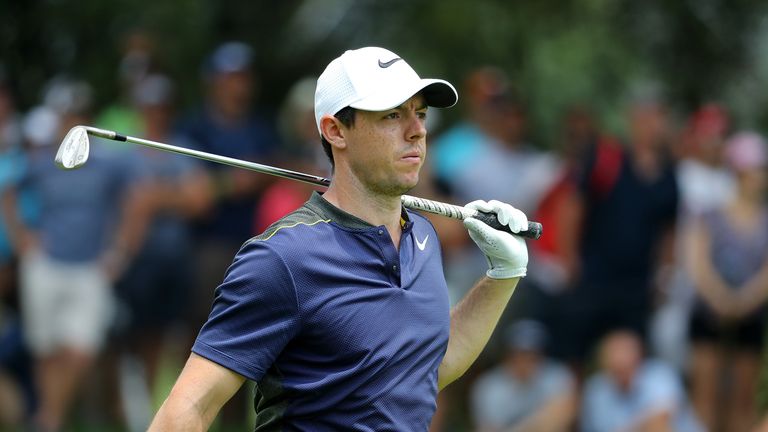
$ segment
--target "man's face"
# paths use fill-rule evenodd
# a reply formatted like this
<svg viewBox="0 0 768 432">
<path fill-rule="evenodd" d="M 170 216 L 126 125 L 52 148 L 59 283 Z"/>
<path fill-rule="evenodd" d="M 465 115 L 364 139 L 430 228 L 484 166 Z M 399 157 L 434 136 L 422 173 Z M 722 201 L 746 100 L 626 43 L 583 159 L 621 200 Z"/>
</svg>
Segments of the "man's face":
<svg viewBox="0 0 768 432">
<path fill-rule="evenodd" d="M 427 107 L 423 97 L 418 93 L 396 108 L 385 111 L 357 111 L 354 125 L 345 131 L 345 139 L 347 143 L 346 157 L 351 170 L 364 187 L 373 192 L 388 196 L 400 196 L 418 184 L 419 171 L 424 162 L 426 154 L 426 131 L 425 126 Z"/>
<path fill-rule="evenodd" d="M 237 117 L 246 112 L 249 108 L 254 92 L 254 80 L 250 71 L 239 71 L 237 72 L 221 73 L 215 76 L 211 83 L 214 103 L 220 111 L 227 116 Z"/>
</svg>

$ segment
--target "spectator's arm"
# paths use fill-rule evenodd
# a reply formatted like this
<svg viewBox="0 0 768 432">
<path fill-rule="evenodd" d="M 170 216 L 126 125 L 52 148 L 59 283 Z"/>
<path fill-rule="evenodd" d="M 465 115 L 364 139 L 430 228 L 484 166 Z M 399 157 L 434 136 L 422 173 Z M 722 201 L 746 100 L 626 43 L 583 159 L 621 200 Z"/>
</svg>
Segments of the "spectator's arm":
<svg viewBox="0 0 768 432">
<path fill-rule="evenodd" d="M 738 302 L 738 308 L 740 315 L 745 316 L 752 313 L 763 305 L 768 297 L 768 260 L 765 261 L 758 273 L 747 282 L 744 286 L 737 290 Z"/>
<path fill-rule="evenodd" d="M 646 371 L 636 378 L 644 380 L 646 389 L 640 403 L 641 407 L 635 420 L 631 424 L 627 432 L 673 432 L 675 428 L 675 415 L 681 413 L 681 407 L 685 405 L 686 393 L 679 373 L 664 363 L 652 361 L 643 366 Z"/>
<path fill-rule="evenodd" d="M 577 399 L 575 394 L 571 391 L 554 397 L 545 404 L 538 410 L 529 415 L 516 425 L 508 430 L 508 432 L 564 432 L 570 430 L 575 418 Z"/>
<path fill-rule="evenodd" d="M 711 261 L 711 236 L 701 221 L 695 221 L 692 225 L 691 230 L 686 238 L 687 269 L 697 290 L 709 306 L 722 317 L 732 317 L 736 310 L 736 302 L 730 288 L 715 270 Z"/>
<path fill-rule="evenodd" d="M 566 271 L 566 276 L 567 286 L 572 286 L 578 278 L 580 270 L 579 253 L 579 247 L 581 240 L 582 228 L 584 224 L 585 206 L 584 196 L 575 188 L 572 188 L 564 199 L 557 214 L 557 233 L 558 237 L 559 253 L 563 260 L 563 265 Z"/>
<path fill-rule="evenodd" d="M 185 217 L 194 217 L 204 214 L 209 208 L 212 202 L 212 187 L 209 177 L 201 170 L 196 168 L 187 173 L 179 179 L 170 181 L 161 180 L 151 185 L 150 189 L 153 212 L 165 210 L 170 211 Z"/>
<path fill-rule="evenodd" d="M 38 242 L 36 234 L 29 228 L 19 216 L 18 212 L 17 197 L 17 192 L 15 187 L 6 187 L 0 191 L 0 215 L 6 226 L 6 229 L 9 240 L 16 254 L 22 255 L 35 248 Z"/>
<path fill-rule="evenodd" d="M 146 183 L 140 183 L 131 187 L 125 192 L 125 196 L 121 202 L 121 211 L 119 215 L 119 222 L 110 248 L 104 252 L 101 261 L 108 275 L 113 279 L 118 277 L 132 258 L 136 255 L 143 244 L 152 217 L 151 192 Z"/>
<path fill-rule="evenodd" d="M 173 387 L 168 397 L 162 405 L 149 428 L 149 432 L 198 431 L 206 431 L 209 427 L 221 408 L 244 383 L 245 378 L 218 364 L 198 355 L 193 353 L 189 358 L 177 381 Z"/>
<path fill-rule="evenodd" d="M 663 228 L 657 247 L 657 258 L 654 270 L 654 279 L 656 291 L 654 295 L 663 295 L 665 291 L 669 286 L 675 264 L 675 256 L 676 230 L 675 224 L 671 223 Z"/>
<path fill-rule="evenodd" d="M 627 432 L 676 432 L 672 424 L 672 417 L 671 410 L 660 410 L 646 417 L 633 427 Z"/>
<path fill-rule="evenodd" d="M 256 195 L 263 190 L 269 185 L 273 183 L 275 178 L 271 176 L 254 172 L 240 168 L 234 168 L 226 167 L 210 174 L 210 181 L 216 196 L 221 200 L 236 200 Z M 244 160 L 258 160 L 253 158 L 244 158 Z"/>
</svg>

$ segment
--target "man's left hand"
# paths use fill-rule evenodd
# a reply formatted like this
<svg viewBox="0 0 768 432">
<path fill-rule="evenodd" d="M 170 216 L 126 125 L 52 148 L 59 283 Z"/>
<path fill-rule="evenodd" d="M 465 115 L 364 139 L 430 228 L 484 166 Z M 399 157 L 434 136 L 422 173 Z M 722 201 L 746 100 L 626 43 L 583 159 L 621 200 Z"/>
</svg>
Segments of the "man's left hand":
<svg viewBox="0 0 768 432">
<path fill-rule="evenodd" d="M 525 276 L 527 271 L 528 255 L 526 243 L 521 237 L 497 230 L 474 218 L 468 218 L 463 221 L 470 236 L 486 256 L 489 266 L 487 276 L 493 279 L 506 279 Z M 512 232 L 517 233 L 528 229 L 528 219 L 524 213 L 508 204 L 493 200 L 487 202 L 479 200 L 467 204 L 465 208 L 484 212 L 495 213 L 500 223 L 509 227 Z"/>
</svg>

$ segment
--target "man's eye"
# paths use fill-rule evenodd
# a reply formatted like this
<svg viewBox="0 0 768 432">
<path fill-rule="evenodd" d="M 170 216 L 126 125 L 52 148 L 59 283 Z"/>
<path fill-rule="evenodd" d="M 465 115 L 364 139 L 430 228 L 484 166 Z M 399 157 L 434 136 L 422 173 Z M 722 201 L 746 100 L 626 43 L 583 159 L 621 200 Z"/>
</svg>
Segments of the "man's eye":
<svg viewBox="0 0 768 432">
<path fill-rule="evenodd" d="M 421 119 L 424 120 L 427 118 L 427 112 L 425 111 L 421 111 L 423 112 L 417 112 L 417 117 Z"/>
<path fill-rule="evenodd" d="M 388 119 L 398 119 L 399 117 L 399 113 L 397 112 L 393 112 L 388 114 L 383 118 Z"/>
</svg>

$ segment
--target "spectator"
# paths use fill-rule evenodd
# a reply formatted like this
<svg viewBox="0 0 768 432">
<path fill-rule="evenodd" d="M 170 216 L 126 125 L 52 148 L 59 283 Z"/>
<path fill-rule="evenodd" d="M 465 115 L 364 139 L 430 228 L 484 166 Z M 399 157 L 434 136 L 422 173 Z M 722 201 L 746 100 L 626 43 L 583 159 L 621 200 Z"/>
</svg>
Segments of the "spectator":
<svg viewBox="0 0 768 432">
<path fill-rule="evenodd" d="M 121 332 L 120 350 L 139 359 L 143 376 L 139 377 L 138 386 L 130 386 L 124 380 L 137 377 L 123 373 L 123 395 L 127 396 L 123 402 L 127 419 L 133 430 L 144 430 L 148 427 L 152 410 L 150 395 L 155 386 L 160 359 L 170 330 L 181 322 L 184 310 L 188 307 L 188 290 L 194 279 L 194 267 L 191 260 L 192 240 L 188 223 L 190 218 L 206 211 L 209 201 L 209 184 L 197 160 L 144 147 L 136 147 L 136 156 L 140 166 L 136 188 L 137 202 L 141 202 L 141 212 L 148 224 L 144 241 L 136 256 L 117 285 L 118 295 L 127 308 L 128 320 Z M 173 118 L 173 84 L 167 77 L 160 75 L 149 75 L 134 86 L 133 103 L 138 109 L 143 130 L 140 134 L 151 140 L 184 146 L 179 137 L 170 131 Z M 147 389 L 129 394 L 130 388 Z"/>
<path fill-rule="evenodd" d="M 472 412 L 477 431 L 489 432 L 504 431 L 529 431 L 533 432 L 566 431 L 571 426 L 574 419 L 576 399 L 574 383 L 566 368 L 544 357 L 546 333 L 542 324 L 535 321 L 523 320 L 510 325 L 506 333 L 506 355 L 499 365 L 479 377 L 472 388 L 471 395 Z"/>
<path fill-rule="evenodd" d="M 712 429 L 723 427 L 727 431 L 743 431 L 755 426 L 757 420 L 756 395 L 760 364 L 760 354 L 765 326 L 765 304 L 768 297 L 768 207 L 765 202 L 767 157 L 765 140 L 753 132 L 743 132 L 730 137 L 725 148 L 725 160 L 736 176 L 736 193 L 734 199 L 724 207 L 705 213 L 693 226 L 688 245 L 689 271 L 698 295 L 691 319 L 690 333 L 693 345 L 692 360 L 692 393 L 695 407 L 707 426 Z M 730 377 L 730 390 L 721 388 L 725 374 Z"/>
<path fill-rule="evenodd" d="M 560 297 L 562 309 L 558 315 L 559 329 L 554 346 L 559 354 L 579 369 L 599 339 L 614 328 L 628 328 L 645 338 L 653 303 L 653 276 L 661 262 L 671 261 L 673 231 L 678 202 L 674 166 L 669 154 L 665 108 L 657 101 L 643 100 L 633 104 L 629 113 L 629 140 L 626 149 L 611 138 L 599 138 L 588 151 L 585 166 L 582 170 L 575 209 L 581 209 L 567 220 L 572 226 L 561 231 L 581 238 L 578 242 L 581 274 L 576 285 Z"/>
<path fill-rule="evenodd" d="M 558 164 L 554 157 L 533 150 L 526 141 L 527 123 L 524 104 L 501 70 L 493 67 L 484 67 L 471 72 L 465 82 L 465 99 L 466 118 L 443 133 L 430 148 L 431 172 L 441 189 L 459 203 L 480 199 L 494 199 L 510 203 L 527 213 L 532 213 L 542 195 L 556 179 Z M 446 275 L 452 300 L 460 298 L 463 294 L 459 287 L 467 287 L 482 274 L 486 262 L 464 235 L 463 243 L 453 240 L 448 243 L 455 245 L 454 249 L 446 251 Z M 526 289 L 524 280 L 518 290 L 517 295 Z"/>
<path fill-rule="evenodd" d="M 565 230 L 579 229 L 573 227 L 569 220 L 578 209 L 579 204 L 576 195 L 578 188 L 578 181 L 585 164 L 585 158 L 591 145 L 600 137 L 595 120 L 589 109 L 580 105 L 574 105 L 567 110 L 563 118 L 561 136 L 557 149 L 561 165 L 557 173 L 557 179 L 541 198 L 533 219 L 543 224 L 546 228 L 538 241 L 530 243 L 531 255 L 530 267 L 536 270 L 529 273 L 528 282 L 536 285 L 542 295 L 535 304 L 538 318 L 550 324 L 549 320 L 555 319 L 552 306 L 558 295 L 572 286 L 578 275 L 577 236 Z"/>
<path fill-rule="evenodd" d="M 0 211 L 0 429 L 20 428 L 23 421 L 30 413 L 34 405 L 34 391 L 29 363 L 28 353 L 22 341 L 20 323 L 16 303 L 17 273 L 16 258 L 11 245 L 5 222 Z M 0 197 L 4 195 L 3 191 L 17 183 L 24 172 L 25 168 L 22 145 L 22 129 L 8 82 L 0 66 Z M 29 216 L 28 199 L 23 212 L 11 207 L 12 203 L 0 203 L 1 207 L 8 207 L 7 211 Z"/>
<path fill-rule="evenodd" d="M 254 111 L 252 106 L 257 93 L 257 80 L 253 70 L 254 54 L 249 46 L 240 42 L 228 42 L 217 47 L 204 64 L 203 72 L 207 90 L 207 101 L 203 107 L 188 117 L 182 125 L 182 133 L 199 150 L 240 159 L 268 162 L 278 147 L 273 125 L 264 115 Z M 214 163 L 204 163 L 212 188 L 212 204 L 209 211 L 197 218 L 194 229 L 197 278 L 190 310 L 192 328 L 199 328 L 207 318 L 215 289 L 221 282 L 222 276 L 231 263 L 231 258 L 254 233 L 253 229 L 255 208 L 265 187 L 273 181 L 272 177 Z M 222 421 L 226 424 L 241 421 L 247 406 L 244 386 L 222 412 Z"/>
<path fill-rule="evenodd" d="M 24 167 L 22 149 L 21 123 L 15 108 L 12 94 L 6 79 L 3 75 L 2 68 L 0 64 L 0 195 L 4 189 L 18 180 L 18 176 L 23 173 Z M 0 298 L 8 294 L 15 269 L 13 263 L 14 258 L 6 227 L 0 213 Z"/>
<path fill-rule="evenodd" d="M 96 126 L 111 130 L 115 130 L 128 135 L 138 135 L 142 129 L 141 118 L 140 114 L 132 99 L 132 95 L 135 91 L 134 87 L 144 79 L 153 69 L 155 61 L 155 42 L 149 33 L 141 29 L 133 29 L 127 33 L 123 40 L 121 57 L 117 72 L 120 88 L 120 97 L 100 112 L 95 121 Z M 130 147 L 115 143 L 110 143 L 110 147 L 118 151 L 127 151 Z"/>
<path fill-rule="evenodd" d="M 432 149 L 432 168 L 439 183 L 460 201 L 492 197 L 498 200 L 515 203 L 516 207 L 528 212 L 534 209 L 541 195 L 554 180 L 552 169 L 557 167 L 554 159 L 534 151 L 526 141 L 527 120 L 523 102 L 499 69 L 485 67 L 477 70 L 470 74 L 465 85 L 467 98 L 467 119 L 448 130 L 438 139 Z M 499 178 L 504 172 L 509 176 Z"/>
<path fill-rule="evenodd" d="M 429 145 L 427 162 L 421 174 L 423 179 L 435 178 L 436 190 L 426 190 L 424 195 L 451 202 L 466 202 L 478 199 L 494 199 L 509 203 L 531 215 L 541 196 L 556 179 L 558 164 L 556 159 L 534 150 L 527 142 L 527 121 L 525 105 L 503 71 L 495 67 L 482 67 L 470 72 L 464 81 L 464 91 L 459 103 L 463 104 L 464 118 L 457 124 L 449 128 Z M 445 273 L 451 301 L 456 303 L 476 279 L 482 275 L 486 264 L 485 257 L 477 251 L 460 224 L 450 220 L 433 218 L 444 249 Z M 529 317 L 539 294 L 525 278 L 516 288 L 515 301 L 510 304 L 501 323 L 520 317 Z M 463 393 L 460 382 L 440 394 L 434 430 L 439 430 L 448 409 Z M 498 352 L 500 344 L 495 339 L 490 341 L 486 353 Z"/>
<path fill-rule="evenodd" d="M 728 129 L 728 117 L 722 108 L 714 104 L 706 104 L 692 115 L 681 137 L 680 159 L 677 164 L 676 176 L 680 191 L 678 215 L 678 226 L 687 227 L 703 214 L 722 207 L 733 198 L 735 190 L 735 183 L 732 173 L 723 165 L 722 151 Z M 688 372 L 690 314 L 694 302 L 695 290 L 686 269 L 686 239 L 691 230 L 683 229 L 676 230 L 674 261 L 667 271 L 666 286 L 662 286 L 664 297 L 652 321 L 652 343 L 656 354 L 680 370 Z"/>
<path fill-rule="evenodd" d="M 257 91 L 253 67 L 254 54 L 248 45 L 238 42 L 228 42 L 219 46 L 205 62 L 203 71 L 208 93 L 207 103 L 183 122 L 181 133 L 200 150 L 239 159 L 263 161 L 271 156 L 276 149 L 277 141 L 272 126 L 263 115 L 255 113 L 251 107 Z M 219 283 L 235 252 L 253 234 L 254 204 L 265 186 L 271 181 L 270 177 L 213 163 L 205 163 L 204 166 L 210 177 L 214 199 L 212 208 L 198 220 L 195 231 L 198 254 L 198 293 L 192 309 L 195 326 L 202 325 L 209 311 L 214 289 Z"/>
<path fill-rule="evenodd" d="M 691 410 L 680 378 L 671 367 L 657 360 L 643 359 L 642 344 L 639 338 L 632 332 L 621 330 L 608 334 L 604 339 L 600 351 L 598 371 L 586 381 L 581 412 L 581 432 L 613 432 L 617 431 L 638 432 L 698 432 L 704 430 L 698 422 Z"/>
<path fill-rule="evenodd" d="M 55 135 L 39 142 L 28 153 L 28 171 L 18 185 L 5 191 L 4 202 L 14 204 L 18 190 L 29 188 L 39 196 L 41 208 L 39 224 L 29 225 L 12 211 L 4 211 L 15 249 L 20 257 L 21 308 L 25 338 L 34 358 L 40 405 L 35 417 L 35 426 L 44 431 L 59 430 L 65 425 L 68 409 L 103 343 L 112 313 L 112 296 L 110 281 L 119 271 L 123 257 L 131 253 L 140 237 L 134 230 L 128 212 L 127 198 L 128 170 L 121 159 L 103 157 L 96 145 L 91 150 L 88 165 L 76 171 L 61 171 L 52 163 L 57 146 L 66 131 L 76 124 L 87 123 L 91 92 L 87 83 L 60 81 L 53 84 L 47 94 L 46 101 L 54 111 Z"/>
</svg>

